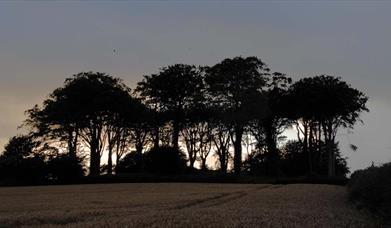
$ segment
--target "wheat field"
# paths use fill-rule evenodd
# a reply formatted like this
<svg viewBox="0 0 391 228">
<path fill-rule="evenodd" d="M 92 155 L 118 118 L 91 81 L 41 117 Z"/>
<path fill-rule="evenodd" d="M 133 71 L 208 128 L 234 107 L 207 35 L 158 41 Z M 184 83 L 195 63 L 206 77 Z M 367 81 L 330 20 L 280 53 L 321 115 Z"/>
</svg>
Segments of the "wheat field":
<svg viewBox="0 0 391 228">
<path fill-rule="evenodd" d="M 0 188 L 0 227 L 7 227 L 379 227 L 378 223 L 366 213 L 358 210 L 348 202 L 346 188 L 341 186 L 321 185 L 306 185 L 302 184 L 286 185 L 207 184 L 194 183 L 147 183 L 143 184 L 108 184 L 28 187 L 10 187 Z"/>
</svg>

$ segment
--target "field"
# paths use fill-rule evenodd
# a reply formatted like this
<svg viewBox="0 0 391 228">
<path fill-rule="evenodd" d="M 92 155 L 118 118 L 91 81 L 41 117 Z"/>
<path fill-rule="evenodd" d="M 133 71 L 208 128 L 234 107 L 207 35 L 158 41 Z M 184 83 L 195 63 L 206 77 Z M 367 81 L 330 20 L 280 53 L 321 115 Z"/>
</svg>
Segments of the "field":
<svg viewBox="0 0 391 228">
<path fill-rule="evenodd" d="M 46 227 L 192 227 L 378 227 L 379 225 L 366 213 L 358 210 L 347 201 L 346 187 L 326 185 L 266 185 L 224 184 L 164 183 L 152 184 L 110 184 L 61 186 L 13 187 L 0 188 L 0 227 L 29 227 L 33 226 Z"/>
</svg>

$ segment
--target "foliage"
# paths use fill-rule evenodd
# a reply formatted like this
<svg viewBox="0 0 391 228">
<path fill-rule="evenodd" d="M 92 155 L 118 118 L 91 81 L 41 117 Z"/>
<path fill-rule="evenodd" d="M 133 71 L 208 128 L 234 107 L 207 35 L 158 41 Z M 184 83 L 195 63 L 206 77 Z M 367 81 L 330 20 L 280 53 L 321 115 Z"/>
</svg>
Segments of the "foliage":
<svg viewBox="0 0 391 228">
<path fill-rule="evenodd" d="M 37 145 L 30 136 L 16 136 L 11 138 L 6 146 L 4 151 L 0 158 L 0 179 L 10 181 L 10 182 L 30 184 L 33 183 L 41 183 L 45 180 L 46 168 L 44 158 L 38 154 L 35 154 L 34 151 Z"/>
<path fill-rule="evenodd" d="M 308 169 L 310 173 L 313 172 L 314 160 L 315 158 L 311 156 L 318 151 L 323 147 L 327 152 L 327 158 L 328 162 L 327 169 L 329 178 L 335 176 L 337 167 L 337 155 L 333 149 L 336 139 L 337 132 L 340 127 L 352 128 L 357 121 L 361 121 L 359 117 L 362 112 L 368 111 L 366 104 L 368 97 L 363 93 L 358 90 L 353 88 L 347 83 L 340 79 L 342 78 L 325 75 L 318 76 L 300 79 L 291 86 L 289 93 L 284 100 L 287 108 L 285 113 L 291 120 L 296 121 L 296 125 L 298 130 L 298 139 L 303 145 L 304 155 L 308 157 Z M 319 155 L 316 159 L 323 159 Z"/>
<path fill-rule="evenodd" d="M 172 145 L 176 148 L 178 148 L 179 133 L 181 129 L 187 110 L 193 109 L 197 104 L 201 105 L 203 100 L 202 91 L 204 89 L 202 76 L 203 72 L 203 68 L 191 65 L 177 64 L 162 68 L 159 73 L 145 76 L 143 80 L 137 84 L 136 92 L 144 101 L 149 107 L 161 113 L 160 119 L 162 118 L 166 121 L 172 121 L 173 126 L 172 141 Z"/>
<path fill-rule="evenodd" d="M 144 155 L 141 154 L 141 155 L 135 152 L 132 152 L 124 156 L 119 162 L 116 167 L 116 172 L 119 173 L 127 173 L 138 172 L 143 171 L 143 165 Z"/>
<path fill-rule="evenodd" d="M 0 180 L 2 180 L 6 183 L 13 184 L 36 184 L 45 183 L 46 179 L 46 166 L 45 162 L 43 158 L 38 156 L 30 157 L 19 160 L 15 159 L 7 159 L 4 157 L 0 157 Z"/>
<path fill-rule="evenodd" d="M 99 175 L 100 167 L 100 158 L 103 151 L 107 149 L 112 152 L 115 146 L 124 145 L 116 142 L 121 140 L 126 127 L 137 118 L 141 103 L 133 99 L 130 95 L 130 89 L 120 80 L 104 73 L 94 72 L 83 72 L 65 80 L 64 86 L 57 89 L 52 92 L 47 100 L 44 101 L 41 109 L 37 106 L 28 111 L 29 119 L 25 122 L 33 131 L 33 135 L 50 139 L 55 141 L 59 141 L 66 144 L 70 156 L 77 157 L 78 149 L 81 144 L 87 144 L 90 150 L 90 175 Z"/>
<path fill-rule="evenodd" d="M 6 159 L 22 160 L 23 159 L 29 157 L 34 156 L 34 150 L 38 144 L 38 143 L 33 141 L 33 139 L 29 136 L 24 135 L 20 136 L 16 136 L 12 137 L 6 145 L 2 156 Z"/>
<path fill-rule="evenodd" d="M 365 169 L 356 171 L 351 175 L 351 179 L 348 185 L 350 199 L 357 202 L 363 206 L 369 209 L 382 216 L 386 219 L 390 220 L 391 216 L 391 163 L 387 163 L 379 167 L 372 166 Z"/>
<path fill-rule="evenodd" d="M 146 171 L 156 173 L 164 173 L 168 174 L 179 173 L 183 172 L 186 168 L 186 159 L 185 155 L 182 151 L 172 147 L 160 147 L 158 148 L 153 148 L 145 154 L 145 167 Z"/>
<path fill-rule="evenodd" d="M 285 173 L 289 176 L 303 176 L 307 174 L 306 166 L 307 160 L 307 158 L 303 152 L 303 147 L 301 143 L 297 141 L 288 141 L 284 146 L 283 151 L 282 149 L 283 163 L 282 168 L 284 173 Z"/>
<path fill-rule="evenodd" d="M 78 158 L 72 157 L 66 154 L 63 154 L 49 159 L 47 163 L 48 175 L 51 181 L 53 181 L 57 183 L 71 183 L 77 181 L 79 181 L 84 175 L 84 170 L 82 162 L 82 159 Z"/>
<path fill-rule="evenodd" d="M 256 98 L 266 84 L 266 78 L 268 75 L 269 70 L 263 62 L 258 57 L 249 57 L 245 58 L 241 57 L 237 57 L 230 59 L 228 58 L 208 69 L 205 80 L 211 99 L 212 106 L 216 109 L 220 109 L 224 114 L 225 118 L 232 127 L 232 131 L 230 133 L 234 148 L 234 167 L 235 173 L 239 174 L 241 172 L 242 160 L 242 141 L 244 130 L 244 128 L 252 118 L 252 112 L 250 112 L 256 105 Z"/>
<path fill-rule="evenodd" d="M 301 142 L 291 140 L 287 142 L 281 150 L 279 150 L 279 154 L 281 154 L 280 163 L 280 167 L 276 167 L 275 161 L 271 159 L 267 152 L 255 150 L 248 157 L 245 161 L 243 167 L 244 171 L 252 175 L 267 176 L 285 176 L 292 177 L 305 176 L 309 175 L 307 171 L 306 166 L 308 159 L 303 150 L 303 146 Z M 346 158 L 342 157 L 337 144 L 333 146 L 334 153 L 336 154 L 336 176 L 346 178 L 346 176 L 349 172 L 349 168 L 347 167 Z M 321 177 L 327 176 L 327 152 L 323 146 L 320 155 L 321 159 L 319 160 L 318 164 L 311 175 L 315 175 Z"/>
<path fill-rule="evenodd" d="M 362 93 L 337 77 L 325 75 L 303 78 L 293 83 L 291 78 L 284 74 L 276 72 L 272 73 L 265 63 L 256 57 L 239 57 L 225 59 L 210 67 L 204 67 L 182 64 L 176 64 L 161 68 L 158 74 L 145 75 L 132 94 L 130 88 L 120 79 L 102 72 L 81 72 L 65 80 L 64 85 L 54 90 L 40 106 L 36 105 L 25 113 L 28 117 L 23 126 L 28 127 L 33 145 L 16 142 L 7 146 L 3 159 L 10 160 L 8 151 L 15 151 L 14 156 L 25 159 L 35 157 L 24 153 L 32 147 L 43 156 L 49 157 L 52 178 L 67 179 L 64 174 L 74 172 L 75 177 L 80 175 L 79 157 L 89 158 L 89 175 L 98 176 L 102 173 L 113 174 L 113 167 L 118 172 L 146 171 L 151 172 L 180 172 L 187 157 L 189 166 L 193 168 L 198 161 L 203 169 L 207 169 L 206 160 L 211 154 L 217 158 L 218 167 L 223 174 L 229 172 L 232 164 L 236 175 L 243 171 L 251 174 L 276 176 L 281 175 L 346 175 L 348 171 L 345 158 L 341 157 L 336 139 L 337 130 L 341 127 L 353 128 L 354 124 L 360 120 L 360 113 L 367 111 L 366 103 L 368 98 Z M 286 143 L 283 147 L 284 138 L 283 132 L 290 126 L 296 126 L 298 141 Z M 245 142 L 248 151 L 252 150 L 246 161 L 242 164 L 242 149 Z M 55 170 L 54 166 L 69 168 L 69 172 L 61 173 L 62 168 Z M 104 153 L 108 159 L 103 165 L 101 158 Z M 188 156 L 184 156 L 181 147 L 185 149 Z M 164 153 L 160 151 L 172 151 Z"/>
</svg>

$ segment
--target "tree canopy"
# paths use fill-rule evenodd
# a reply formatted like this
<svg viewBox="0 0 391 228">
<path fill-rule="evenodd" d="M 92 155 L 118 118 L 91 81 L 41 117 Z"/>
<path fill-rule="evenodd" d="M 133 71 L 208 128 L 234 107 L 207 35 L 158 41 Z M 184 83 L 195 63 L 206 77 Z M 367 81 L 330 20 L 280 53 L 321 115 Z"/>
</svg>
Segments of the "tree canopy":
<svg viewBox="0 0 391 228">
<path fill-rule="evenodd" d="M 345 159 L 340 153 L 336 136 L 339 128 L 353 128 L 356 123 L 360 121 L 360 114 L 369 110 L 366 106 L 368 99 L 366 95 L 338 77 L 323 75 L 303 78 L 295 82 L 286 74 L 271 71 L 265 63 L 256 57 L 239 57 L 225 59 L 212 66 L 198 66 L 183 64 L 176 64 L 161 68 L 158 73 L 144 76 L 133 91 L 120 79 L 105 73 L 95 72 L 82 72 L 66 79 L 63 85 L 53 91 L 41 105 L 36 105 L 26 112 L 27 118 L 23 125 L 29 131 L 28 136 L 13 137 L 8 143 L 0 160 L 4 162 L 14 158 L 21 160 L 39 156 L 41 164 L 47 162 L 51 175 L 66 180 L 70 180 L 59 167 L 71 167 L 66 173 L 73 173 L 78 176 L 84 175 L 83 164 L 89 169 L 89 175 L 96 176 L 103 174 L 112 175 L 121 172 L 145 172 L 161 170 L 171 170 L 168 163 L 173 164 L 178 161 L 178 172 L 187 172 L 200 168 L 204 172 L 211 168 L 217 169 L 224 174 L 228 172 L 262 175 L 283 175 L 289 173 L 297 175 L 345 175 L 348 170 Z M 297 131 L 297 141 L 286 141 L 285 130 L 293 126 Z M 215 167 L 207 162 L 212 159 L 216 162 Z M 181 166 L 187 161 L 188 169 Z M 167 160 L 166 166 L 160 163 Z M 104 156 L 108 161 L 101 161 Z"/>
</svg>

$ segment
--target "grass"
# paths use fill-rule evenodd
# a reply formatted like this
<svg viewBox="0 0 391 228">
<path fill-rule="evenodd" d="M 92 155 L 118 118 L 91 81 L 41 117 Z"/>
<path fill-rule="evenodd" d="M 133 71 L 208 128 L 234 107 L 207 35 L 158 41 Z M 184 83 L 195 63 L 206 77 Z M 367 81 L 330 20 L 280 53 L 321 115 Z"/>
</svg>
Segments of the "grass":
<svg viewBox="0 0 391 228">
<path fill-rule="evenodd" d="M 53 186 L 19 187 L 8 187 L 0 188 L 0 227 L 152 227 L 377 227 L 381 225 L 366 213 L 356 209 L 348 202 L 346 188 L 342 186 L 297 184 L 287 185 L 253 184 L 213 184 L 191 183 L 146 183 L 140 184 L 131 183 L 127 184 L 104 184 Z"/>
</svg>

